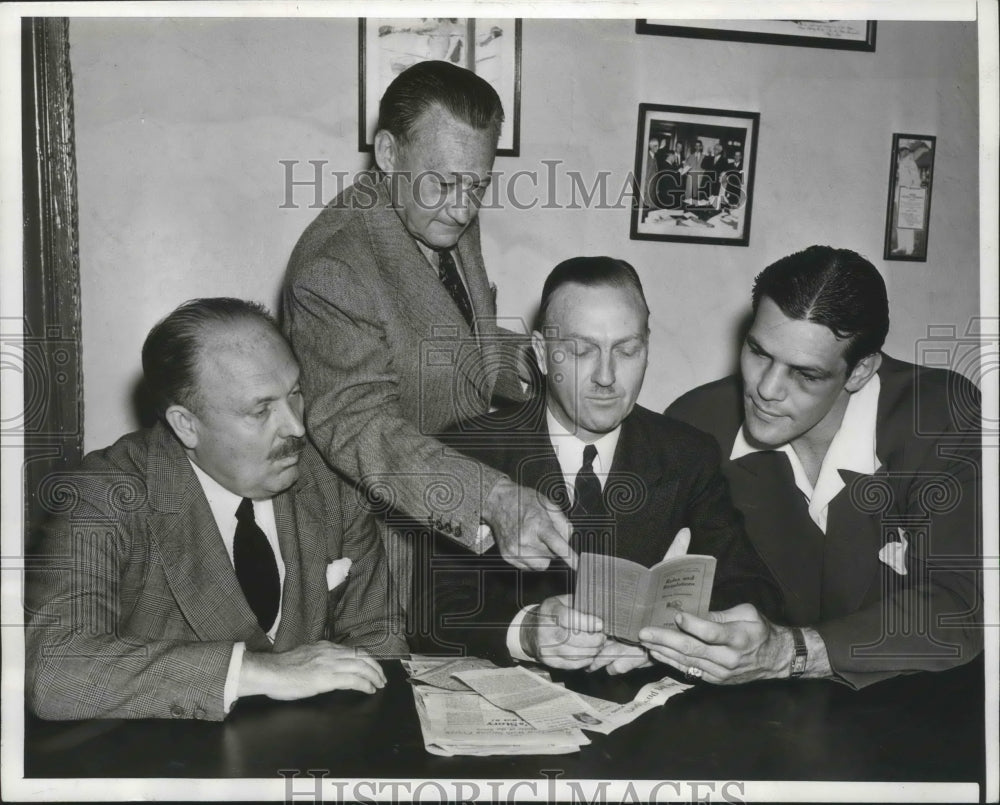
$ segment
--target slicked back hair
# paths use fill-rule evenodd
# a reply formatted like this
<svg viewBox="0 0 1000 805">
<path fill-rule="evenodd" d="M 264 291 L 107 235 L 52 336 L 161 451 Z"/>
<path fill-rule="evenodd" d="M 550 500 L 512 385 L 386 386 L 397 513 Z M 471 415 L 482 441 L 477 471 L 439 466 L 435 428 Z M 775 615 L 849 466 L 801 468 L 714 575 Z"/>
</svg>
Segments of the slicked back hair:
<svg viewBox="0 0 1000 805">
<path fill-rule="evenodd" d="M 762 297 L 770 298 L 788 318 L 812 322 L 827 327 L 836 337 L 848 341 L 844 354 L 849 374 L 860 360 L 881 350 L 889 329 L 889 316 L 887 294 L 884 280 L 872 263 L 854 251 L 816 245 L 783 258 L 770 265 L 756 277 L 752 293 L 753 309 L 756 314 Z"/>
<path fill-rule="evenodd" d="M 558 264 L 550 273 L 544 283 L 537 319 L 539 327 L 544 325 L 551 297 L 558 288 L 568 284 L 576 284 L 586 286 L 631 287 L 637 291 L 643 303 L 648 319 L 649 311 L 640 279 L 633 266 L 626 261 L 605 256 L 581 256 L 566 260 Z"/>
<path fill-rule="evenodd" d="M 409 142 L 421 116 L 436 107 L 444 110 L 460 121 L 477 130 L 492 130 L 495 142 L 499 137 L 504 115 L 501 99 L 490 84 L 470 70 L 459 67 L 448 62 L 431 60 L 417 63 L 402 72 L 390 83 L 380 102 L 377 129 L 389 131 L 403 146 Z"/>
<path fill-rule="evenodd" d="M 256 321 L 270 328 L 283 340 L 282 335 L 274 319 L 265 307 L 259 303 L 226 297 L 192 299 L 182 304 L 153 327 L 145 340 L 142 350 L 143 373 L 147 391 L 158 415 L 161 419 L 170 405 L 178 404 L 195 411 L 199 405 L 197 382 L 199 362 L 203 346 L 203 337 L 210 327 L 249 321 Z"/>
</svg>

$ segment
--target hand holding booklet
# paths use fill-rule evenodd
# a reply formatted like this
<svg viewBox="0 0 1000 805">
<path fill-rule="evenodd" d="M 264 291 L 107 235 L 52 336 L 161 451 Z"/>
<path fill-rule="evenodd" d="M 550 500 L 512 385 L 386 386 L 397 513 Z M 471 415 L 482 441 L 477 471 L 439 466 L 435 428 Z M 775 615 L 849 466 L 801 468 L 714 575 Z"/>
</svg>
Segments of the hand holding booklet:
<svg viewBox="0 0 1000 805">
<path fill-rule="evenodd" d="M 573 604 L 578 611 L 598 616 L 603 620 L 605 632 L 622 641 L 637 643 L 639 631 L 646 626 L 672 626 L 677 613 L 684 612 L 703 617 L 708 613 L 716 565 L 715 557 L 695 554 L 670 557 L 649 568 L 622 558 L 590 553 L 580 553 Z"/>
</svg>

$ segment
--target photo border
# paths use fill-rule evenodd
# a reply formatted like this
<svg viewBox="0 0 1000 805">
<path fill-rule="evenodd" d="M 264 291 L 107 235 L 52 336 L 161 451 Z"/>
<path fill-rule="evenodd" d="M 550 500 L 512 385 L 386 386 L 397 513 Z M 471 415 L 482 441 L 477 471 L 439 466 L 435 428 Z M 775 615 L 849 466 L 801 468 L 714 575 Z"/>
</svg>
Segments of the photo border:
<svg viewBox="0 0 1000 805">
<path fill-rule="evenodd" d="M 766 44 L 874 52 L 876 47 L 876 32 L 877 24 L 875 20 L 866 20 L 866 35 L 864 40 L 850 40 L 830 38 L 820 36 L 780 34 L 769 32 L 756 32 L 725 28 L 723 24 L 706 21 L 701 27 L 652 23 L 645 19 L 636 19 L 636 33 L 640 34 L 694 38 Z"/>
<path fill-rule="evenodd" d="M 510 145 L 503 144 L 506 138 L 501 134 L 501 145 L 496 152 L 496 156 L 520 156 L 521 94 L 522 26 L 522 18 L 513 18 L 514 32 L 513 110 L 505 110 L 505 126 L 509 121 L 511 128 Z M 366 101 L 367 91 L 367 62 L 366 23 L 369 18 L 359 17 L 358 23 L 358 152 L 373 152 L 373 143 L 368 141 L 368 129 L 369 119 Z M 377 108 L 374 113 L 377 120 Z"/>
<path fill-rule="evenodd" d="M 929 231 L 934 179 L 934 160 L 936 156 L 936 135 L 894 133 L 890 155 L 889 177 L 885 229 L 883 259 L 894 261 L 927 262 Z M 904 139 L 928 140 L 931 144 L 930 182 L 927 188 L 927 200 L 924 219 L 924 242 L 922 254 L 909 255 L 893 253 L 891 246 L 891 241 L 893 226 L 893 211 L 894 201 L 898 187 L 897 166 L 897 158 L 899 142 Z"/>
<path fill-rule="evenodd" d="M 755 112 L 647 103 L 641 103 L 639 107 L 636 140 L 635 171 L 633 175 L 639 191 L 636 203 L 632 204 L 630 220 L 630 239 L 735 246 L 749 246 L 752 205 L 753 200 L 757 144 L 760 128 L 760 112 Z M 653 112 L 671 112 L 676 114 L 705 116 L 707 125 L 711 124 L 710 118 L 724 117 L 748 120 L 749 148 L 744 154 L 744 172 L 746 177 L 742 187 L 746 197 L 742 236 L 735 238 L 715 237 L 694 235 L 690 236 L 644 232 L 639 231 L 642 213 L 641 188 L 646 140 L 645 134 L 647 118 Z"/>
</svg>

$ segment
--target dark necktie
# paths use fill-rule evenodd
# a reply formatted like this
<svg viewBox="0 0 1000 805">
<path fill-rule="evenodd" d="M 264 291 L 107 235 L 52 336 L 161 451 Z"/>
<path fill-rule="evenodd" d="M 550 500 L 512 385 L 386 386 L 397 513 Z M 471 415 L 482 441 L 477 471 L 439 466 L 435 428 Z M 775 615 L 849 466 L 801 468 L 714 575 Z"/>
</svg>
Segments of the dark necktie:
<svg viewBox="0 0 1000 805">
<path fill-rule="evenodd" d="M 594 472 L 593 463 L 597 455 L 596 445 L 587 444 L 583 452 L 583 463 L 576 476 L 575 483 L 575 498 L 571 515 L 571 519 L 576 516 L 599 517 L 606 513 L 602 497 L 602 490 L 599 480 Z"/>
<path fill-rule="evenodd" d="M 608 514 L 603 501 L 602 490 L 599 480 L 594 472 L 593 463 L 597 455 L 597 448 L 591 444 L 585 446 L 583 454 L 583 463 L 576 476 L 574 484 L 575 494 L 574 503 L 570 512 L 570 520 L 573 527 L 571 546 L 578 552 L 587 552 L 597 554 L 613 554 L 613 530 L 609 528 Z"/>
<path fill-rule="evenodd" d="M 234 541 L 234 568 L 243 592 L 261 627 L 266 633 L 273 625 L 277 615 L 280 596 L 280 586 L 279 575 L 274 553 L 264 533 L 256 523 L 251 499 L 243 498 L 236 512 L 237 524 Z"/>
<path fill-rule="evenodd" d="M 450 249 L 437 250 L 438 260 L 438 271 L 440 280 L 456 304 L 471 329 L 475 325 L 472 305 L 463 283 Z"/>
</svg>

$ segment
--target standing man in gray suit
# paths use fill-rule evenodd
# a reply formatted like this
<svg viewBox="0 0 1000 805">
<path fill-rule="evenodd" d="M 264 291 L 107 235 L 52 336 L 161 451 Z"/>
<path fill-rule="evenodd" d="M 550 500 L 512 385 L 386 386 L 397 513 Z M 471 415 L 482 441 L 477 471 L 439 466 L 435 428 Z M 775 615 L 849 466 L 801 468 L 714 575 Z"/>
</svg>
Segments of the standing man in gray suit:
<svg viewBox="0 0 1000 805">
<path fill-rule="evenodd" d="M 397 76 L 381 99 L 374 151 L 378 172 L 363 175 L 324 209 L 303 234 L 291 255 L 284 293 L 285 325 L 303 370 L 307 431 L 330 465 L 365 488 L 390 523 L 401 514 L 480 553 L 495 543 L 509 563 L 525 569 L 545 569 L 553 556 L 568 556 L 569 525 L 561 511 L 538 494 L 518 487 L 506 474 L 448 452 L 434 436 L 461 421 L 488 411 L 494 399 L 521 398 L 509 336 L 497 327 L 495 299 L 482 260 L 477 212 L 490 180 L 503 114 L 500 99 L 488 83 L 470 71 L 439 61 L 417 63 Z M 408 606 L 413 544 L 407 536 L 389 527 L 387 534 L 390 564 L 403 606 Z"/>
</svg>

